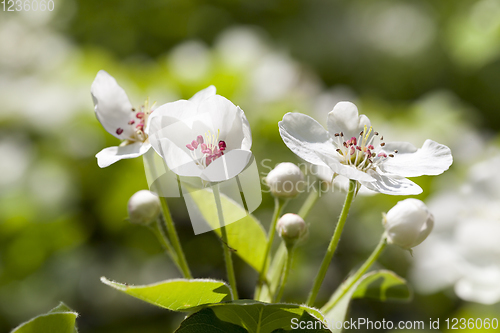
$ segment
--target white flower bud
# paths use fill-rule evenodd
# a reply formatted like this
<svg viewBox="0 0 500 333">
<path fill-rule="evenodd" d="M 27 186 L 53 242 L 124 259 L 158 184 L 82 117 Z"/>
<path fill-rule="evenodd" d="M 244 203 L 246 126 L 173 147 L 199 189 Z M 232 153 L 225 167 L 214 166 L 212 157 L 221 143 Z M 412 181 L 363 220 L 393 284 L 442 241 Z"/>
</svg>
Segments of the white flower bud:
<svg viewBox="0 0 500 333">
<path fill-rule="evenodd" d="M 275 197 L 284 198 L 291 198 L 296 196 L 301 192 L 304 185 L 304 176 L 302 172 L 298 166 L 292 163 L 286 162 L 278 164 L 273 170 L 271 170 L 268 174 L 266 178 L 266 183 L 270 188 L 271 192 Z"/>
<path fill-rule="evenodd" d="M 306 235 L 307 231 L 307 226 L 304 220 L 297 214 L 287 213 L 280 218 L 277 223 L 277 230 L 279 234 L 288 245 L 293 245 L 297 241 L 301 239 Z"/>
<path fill-rule="evenodd" d="M 398 202 L 386 215 L 384 221 L 384 225 L 388 239 L 388 242 L 399 246 L 405 249 L 410 249 L 416 246 L 425 240 L 432 230 L 434 223 L 434 218 L 426 206 L 422 201 L 411 198 Z"/>
<path fill-rule="evenodd" d="M 129 219 L 131 223 L 140 224 L 146 225 L 156 220 L 160 213 L 161 208 L 161 204 L 158 196 L 155 194 L 147 190 L 142 190 L 137 192 L 129 199 L 128 203 L 128 207 Z"/>
</svg>

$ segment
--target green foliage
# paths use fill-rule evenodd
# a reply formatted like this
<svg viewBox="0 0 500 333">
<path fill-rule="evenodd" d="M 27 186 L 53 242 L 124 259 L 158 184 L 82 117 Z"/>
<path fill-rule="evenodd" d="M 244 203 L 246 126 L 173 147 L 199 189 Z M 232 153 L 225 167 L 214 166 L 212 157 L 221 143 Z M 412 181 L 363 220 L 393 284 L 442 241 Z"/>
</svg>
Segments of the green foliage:
<svg viewBox="0 0 500 333">
<path fill-rule="evenodd" d="M 76 324 L 76 319 L 78 315 L 77 313 L 73 311 L 62 302 L 58 306 L 47 313 L 36 317 L 22 324 L 13 330 L 11 333 L 77 333 Z"/>
<path fill-rule="evenodd" d="M 412 295 L 410 290 L 405 280 L 397 275 L 393 272 L 385 270 L 380 270 L 365 274 L 359 281 L 346 291 L 344 290 L 351 282 L 351 278 L 347 279 L 337 290 L 332 296 L 329 302 L 321 309 L 325 311 L 325 316 L 329 322 L 334 322 L 344 321 L 346 317 L 351 299 L 360 298 L 369 298 L 384 301 L 392 300 L 393 301 L 406 301 L 411 299 Z M 334 332 L 339 332 L 342 330 L 334 330 Z M 338 299 L 339 295 L 342 298 Z"/>
<path fill-rule="evenodd" d="M 323 317 L 319 311 L 314 309 L 303 306 L 290 304 L 271 304 L 245 300 L 241 300 L 228 303 L 214 305 L 188 317 L 181 325 L 176 332 L 186 333 L 209 332 L 243 332 L 256 333 L 289 332 L 292 328 L 292 320 L 303 321 L 311 321 L 316 322 L 323 321 Z M 311 330 L 306 332 L 329 332 L 326 328 L 318 330 Z M 298 332 L 305 332 L 301 330 L 292 330 Z M 317 327 L 321 326 L 318 322 Z"/>
<path fill-rule="evenodd" d="M 205 305 L 231 300 L 232 296 L 230 288 L 223 282 L 207 279 L 196 279 L 190 280 L 182 279 L 170 280 L 148 285 L 136 286 L 130 286 L 125 284 L 114 282 L 102 277 L 101 281 L 106 284 L 129 295 L 137 298 L 157 306 L 165 308 L 174 311 L 194 311 Z"/>
<path fill-rule="evenodd" d="M 253 216 L 249 214 L 243 218 L 235 222 L 226 225 L 229 246 L 236 251 L 235 253 L 242 258 L 245 262 L 258 271 L 261 269 L 264 257 L 267 239 L 264 229 L 258 220 Z M 213 194 L 208 189 L 195 191 L 190 193 L 200 212 L 209 225 L 213 228 L 219 237 L 221 237 L 219 220 L 216 206 L 211 204 L 213 201 Z M 228 220 L 236 220 L 230 218 L 231 215 L 238 216 L 245 215 L 244 208 L 239 205 L 221 192 L 221 204 L 225 215 L 229 216 Z"/>
</svg>

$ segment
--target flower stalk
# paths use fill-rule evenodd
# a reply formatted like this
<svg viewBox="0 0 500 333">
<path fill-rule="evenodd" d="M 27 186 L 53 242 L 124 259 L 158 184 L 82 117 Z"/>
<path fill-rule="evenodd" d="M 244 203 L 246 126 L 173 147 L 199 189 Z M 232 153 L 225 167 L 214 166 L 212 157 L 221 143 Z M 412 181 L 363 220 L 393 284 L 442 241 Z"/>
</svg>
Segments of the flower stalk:
<svg viewBox="0 0 500 333">
<path fill-rule="evenodd" d="M 163 220 L 169 237 L 173 248 L 176 254 L 177 259 L 177 263 L 184 277 L 189 279 L 193 278 L 191 273 L 183 251 L 181 244 L 172 219 L 166 198 L 161 197 L 162 210 L 163 214 Z M 161 234 L 164 235 L 164 233 Z"/>
<path fill-rule="evenodd" d="M 325 277 L 329 266 L 338 245 L 347 217 L 350 207 L 354 197 L 357 184 L 356 180 L 350 180 L 348 192 L 345 200 L 343 208 L 333 235 L 323 260 L 306 303 L 309 306 L 313 306 L 314 303 L 319 292 L 319 290 Z"/>
<path fill-rule="evenodd" d="M 357 271 L 348 281 L 346 285 L 342 286 L 342 291 L 334 298 L 329 301 L 322 309 L 325 313 L 329 311 L 335 307 L 335 306 L 342 298 L 359 280 L 368 270 L 379 257 L 385 248 L 387 244 L 387 237 L 385 233 L 384 233 L 379 243 L 368 259 L 364 263 Z"/>
<path fill-rule="evenodd" d="M 259 299 L 261 295 L 262 287 L 264 283 L 267 278 L 268 264 L 273 242 L 275 237 L 276 229 L 277 222 L 280 216 L 282 211 L 288 200 L 275 197 L 275 206 L 270 228 L 269 231 L 269 235 L 264 256 L 264 258 L 261 270 L 260 269 L 258 284 L 255 293 L 255 299 Z"/>
<path fill-rule="evenodd" d="M 219 186 L 220 185 L 216 184 L 212 187 L 216 203 L 221 232 L 222 244 L 228 279 L 229 284 L 232 290 L 233 300 L 238 300 L 238 295 L 236 281 L 232 259 L 232 255 L 230 247 L 229 248 L 227 233 L 223 214 L 221 201 L 220 196 Z"/>
<path fill-rule="evenodd" d="M 273 296 L 272 302 L 275 303 L 280 302 L 284 292 L 284 288 L 287 282 L 292 263 L 293 260 L 294 246 L 287 246 L 286 257 L 286 261 L 281 278 L 277 293 Z"/>
</svg>

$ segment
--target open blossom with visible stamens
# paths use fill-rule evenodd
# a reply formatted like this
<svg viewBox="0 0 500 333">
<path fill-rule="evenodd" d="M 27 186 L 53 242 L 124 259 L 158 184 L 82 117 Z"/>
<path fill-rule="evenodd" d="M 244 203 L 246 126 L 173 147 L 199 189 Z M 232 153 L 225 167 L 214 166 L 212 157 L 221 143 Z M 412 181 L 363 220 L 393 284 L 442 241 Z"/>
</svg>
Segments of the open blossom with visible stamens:
<svg viewBox="0 0 500 333">
<path fill-rule="evenodd" d="M 148 131 L 151 144 L 157 153 L 164 158 L 170 170 L 181 176 L 198 177 L 205 181 L 212 182 L 219 182 L 232 178 L 245 169 L 252 157 L 251 148 L 252 141 L 250 127 L 243 111 L 221 95 L 212 95 L 205 98 L 187 101 L 183 100 L 165 104 L 157 109 L 150 119 Z"/>
<path fill-rule="evenodd" d="M 122 141 L 121 145 L 106 148 L 99 152 L 96 156 L 98 160 L 98 165 L 102 168 L 106 167 L 122 159 L 126 159 L 138 157 L 146 153 L 151 147 L 147 133 L 148 120 L 153 111 L 154 105 L 150 105 L 148 98 L 143 105 L 136 108 L 132 106 L 124 90 L 119 86 L 114 78 L 105 71 L 101 69 L 98 73 L 91 87 L 91 93 L 95 107 L 96 116 L 103 126 L 109 133 Z M 215 94 L 215 87 L 209 87 L 192 97 L 193 101 L 196 102 L 204 98 Z"/>
<path fill-rule="evenodd" d="M 404 177 L 415 177 L 423 175 L 437 175 L 447 170 L 452 163 L 452 157 L 450 149 L 446 146 L 430 140 L 425 141 L 422 148 L 418 149 L 409 143 L 403 142 L 385 143 L 382 135 L 375 131 L 371 125 L 370 120 L 364 115 L 359 116 L 357 107 L 353 103 L 340 101 L 328 115 L 328 132 L 312 118 L 306 115 L 298 113 L 287 113 L 279 123 L 279 128 L 283 141 L 293 152 L 306 161 L 316 165 L 330 168 L 334 173 L 359 182 L 369 189 L 377 192 L 394 195 L 412 195 L 421 193 L 422 189 L 416 184 Z"/>
</svg>

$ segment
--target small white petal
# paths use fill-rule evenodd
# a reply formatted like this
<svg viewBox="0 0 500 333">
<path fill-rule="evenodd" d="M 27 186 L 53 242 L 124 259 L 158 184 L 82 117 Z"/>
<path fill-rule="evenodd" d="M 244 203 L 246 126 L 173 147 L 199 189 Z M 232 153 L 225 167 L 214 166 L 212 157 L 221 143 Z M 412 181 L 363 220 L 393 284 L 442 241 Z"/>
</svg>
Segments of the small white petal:
<svg viewBox="0 0 500 333">
<path fill-rule="evenodd" d="M 91 93 L 94 103 L 96 116 L 106 130 L 111 134 L 121 140 L 132 138 L 135 132 L 135 128 L 127 123 L 136 116 L 132 110 L 132 106 L 124 90 L 119 86 L 114 78 L 102 69 L 97 75 L 91 86 Z"/>
<path fill-rule="evenodd" d="M 328 155 L 331 159 L 338 155 L 334 147 L 330 142 L 330 137 L 327 131 L 317 122 L 312 118 L 306 115 L 298 113 L 286 113 L 282 121 L 278 122 L 280 134 L 285 144 L 297 155 L 310 163 L 318 165 L 328 166 L 323 159 L 323 156 Z"/>
<path fill-rule="evenodd" d="M 325 164 L 329 166 L 332 171 L 349 179 L 367 182 L 372 182 L 376 181 L 372 176 L 351 166 L 340 163 L 340 162 L 337 158 L 324 155 L 320 156 L 325 163 Z"/>
<path fill-rule="evenodd" d="M 345 137 L 349 139 L 352 137 L 358 137 L 360 130 L 360 126 L 364 127 L 365 123 L 369 128 L 370 124 L 369 120 L 366 116 L 358 117 L 358 110 L 356 105 L 350 102 L 340 102 L 335 105 L 332 111 L 328 114 L 327 123 L 328 130 L 331 136 L 337 133 L 343 132 Z"/>
<path fill-rule="evenodd" d="M 446 146 L 430 140 L 426 140 L 421 148 L 412 153 L 410 144 L 400 145 L 401 149 L 398 149 L 398 153 L 394 154 L 394 158 L 390 158 L 380 165 L 380 168 L 383 172 L 397 175 L 405 177 L 415 177 L 425 175 L 439 175 L 449 168 L 453 161 L 451 150 Z M 396 144 L 393 144 L 389 147 L 396 147 Z M 385 149 L 389 153 L 393 153 Z"/>
<path fill-rule="evenodd" d="M 216 87 L 212 85 L 198 92 L 188 100 L 197 104 L 200 104 L 201 102 L 209 97 L 216 95 Z"/>
<path fill-rule="evenodd" d="M 409 180 L 399 176 L 395 175 L 388 175 L 380 174 L 373 170 L 369 170 L 368 174 L 372 176 L 377 181 L 371 182 L 360 181 L 361 184 L 365 186 L 369 189 L 380 193 L 392 195 L 416 195 L 422 193 L 421 187 Z"/>
<path fill-rule="evenodd" d="M 120 160 L 125 159 L 135 158 L 140 156 L 144 154 L 148 151 L 151 146 L 149 143 L 136 142 L 125 146 L 119 146 L 109 147 L 102 150 L 96 155 L 98 162 L 99 167 L 103 168 L 108 166 Z"/>
</svg>

